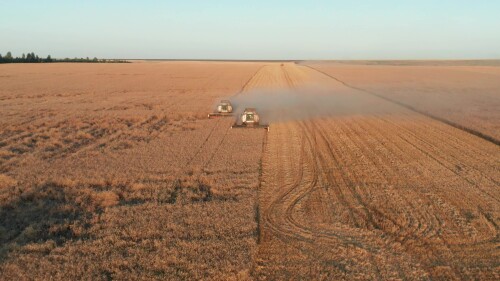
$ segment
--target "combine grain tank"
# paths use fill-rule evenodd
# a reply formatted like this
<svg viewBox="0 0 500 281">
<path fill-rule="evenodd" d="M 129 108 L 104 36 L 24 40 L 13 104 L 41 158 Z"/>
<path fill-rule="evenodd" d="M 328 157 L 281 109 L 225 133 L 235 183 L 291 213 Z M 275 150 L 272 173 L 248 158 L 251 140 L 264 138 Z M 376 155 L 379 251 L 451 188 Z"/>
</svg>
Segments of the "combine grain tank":
<svg viewBox="0 0 500 281">
<path fill-rule="evenodd" d="M 241 113 L 239 120 L 231 127 L 234 128 L 264 128 L 268 130 L 269 130 L 269 125 L 266 125 L 260 124 L 260 118 L 258 114 L 257 113 L 255 108 L 246 108 L 242 114 Z"/>
<path fill-rule="evenodd" d="M 208 114 L 208 116 L 209 118 L 225 116 L 232 116 L 233 108 L 230 101 L 228 100 L 221 100 L 221 102 L 217 105 L 216 112 L 215 112 Z"/>
</svg>

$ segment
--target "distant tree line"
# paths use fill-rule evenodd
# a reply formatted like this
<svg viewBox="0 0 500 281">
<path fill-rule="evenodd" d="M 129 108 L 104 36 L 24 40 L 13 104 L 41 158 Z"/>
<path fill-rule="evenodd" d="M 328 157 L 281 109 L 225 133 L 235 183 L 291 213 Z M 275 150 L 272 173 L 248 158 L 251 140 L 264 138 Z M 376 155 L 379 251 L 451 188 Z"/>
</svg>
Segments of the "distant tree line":
<svg viewBox="0 0 500 281">
<path fill-rule="evenodd" d="M 43 63 L 62 62 L 66 62 L 89 63 L 129 63 L 125 60 L 109 59 L 99 59 L 95 57 L 91 60 L 89 57 L 83 58 L 74 58 L 54 59 L 49 55 L 45 58 L 40 57 L 33 52 L 25 54 L 23 53 L 21 57 L 13 57 L 11 52 L 7 52 L 5 56 L 0 55 L 0 63 Z"/>
</svg>

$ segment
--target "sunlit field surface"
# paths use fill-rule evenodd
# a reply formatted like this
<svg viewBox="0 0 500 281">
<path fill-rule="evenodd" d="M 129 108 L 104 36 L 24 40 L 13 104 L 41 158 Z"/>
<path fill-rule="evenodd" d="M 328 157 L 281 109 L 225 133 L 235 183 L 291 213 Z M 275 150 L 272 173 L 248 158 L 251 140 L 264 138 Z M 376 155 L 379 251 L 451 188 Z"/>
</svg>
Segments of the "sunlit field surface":
<svg viewBox="0 0 500 281">
<path fill-rule="evenodd" d="M 86 278 L 94 280 L 158 279 L 254 280 L 355 280 L 499 279 L 500 169 L 500 68 L 493 65 L 461 65 L 440 63 L 378 65 L 369 63 L 307 62 L 293 63 L 261 62 L 136 62 L 128 64 L 79 64 L 65 63 L 0 65 L 0 280 L 49 279 L 66 280 Z M 206 118 L 221 98 L 262 105 L 271 129 L 230 129 L 236 117 Z"/>
</svg>

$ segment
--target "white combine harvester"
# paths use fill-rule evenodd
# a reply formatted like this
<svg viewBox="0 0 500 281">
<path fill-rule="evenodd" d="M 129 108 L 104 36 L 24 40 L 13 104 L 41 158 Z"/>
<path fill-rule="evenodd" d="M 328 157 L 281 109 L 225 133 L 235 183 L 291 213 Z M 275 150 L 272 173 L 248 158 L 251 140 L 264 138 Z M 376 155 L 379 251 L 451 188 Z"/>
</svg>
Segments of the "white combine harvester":
<svg viewBox="0 0 500 281">
<path fill-rule="evenodd" d="M 230 101 L 228 100 L 221 100 L 219 104 L 217 105 L 216 112 L 210 113 L 208 114 L 208 118 L 220 117 L 229 116 L 233 116 L 232 111 L 233 113 L 233 108 Z"/>
<path fill-rule="evenodd" d="M 239 120 L 235 121 L 237 122 L 230 128 L 263 128 L 269 131 L 269 125 L 265 124 L 260 124 L 260 118 L 258 114 L 257 113 L 255 108 L 246 108 L 242 114 L 240 116 Z"/>
</svg>

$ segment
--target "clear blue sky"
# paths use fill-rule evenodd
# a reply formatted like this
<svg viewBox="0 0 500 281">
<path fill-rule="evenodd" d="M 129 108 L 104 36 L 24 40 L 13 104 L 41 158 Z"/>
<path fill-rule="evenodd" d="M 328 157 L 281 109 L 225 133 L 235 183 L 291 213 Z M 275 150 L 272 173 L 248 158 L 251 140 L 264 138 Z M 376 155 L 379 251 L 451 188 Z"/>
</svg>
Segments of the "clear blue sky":
<svg viewBox="0 0 500 281">
<path fill-rule="evenodd" d="M 55 57 L 158 58 L 227 59 L 449 59 L 500 58 L 500 0 L 406 0 L 278 1 L 268 0 L 238 1 L 180 0 L 174 1 L 88 0 L 84 1 L 68 0 L 41 1 L 37 0 L 0 1 L 0 53 L 4 54 L 10 50 L 15 55 L 32 51 L 42 56 L 49 54 Z"/>
</svg>

